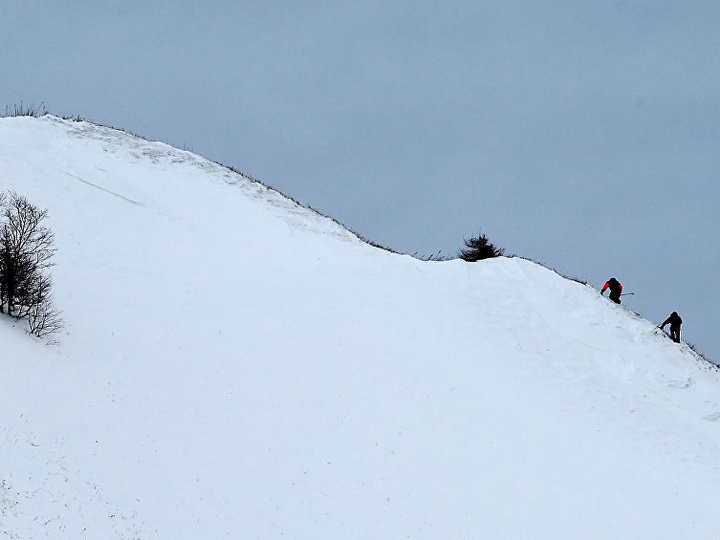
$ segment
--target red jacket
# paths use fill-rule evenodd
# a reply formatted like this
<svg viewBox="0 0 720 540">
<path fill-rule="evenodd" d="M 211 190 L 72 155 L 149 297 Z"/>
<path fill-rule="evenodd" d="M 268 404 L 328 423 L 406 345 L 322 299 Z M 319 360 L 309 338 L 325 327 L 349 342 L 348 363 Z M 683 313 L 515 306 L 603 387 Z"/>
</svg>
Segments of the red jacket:
<svg viewBox="0 0 720 540">
<path fill-rule="evenodd" d="M 615 292 L 618 294 L 622 293 L 623 287 L 619 282 L 613 278 L 609 279 L 603 286 L 601 292 L 605 292 L 609 288 L 611 292 Z"/>
</svg>

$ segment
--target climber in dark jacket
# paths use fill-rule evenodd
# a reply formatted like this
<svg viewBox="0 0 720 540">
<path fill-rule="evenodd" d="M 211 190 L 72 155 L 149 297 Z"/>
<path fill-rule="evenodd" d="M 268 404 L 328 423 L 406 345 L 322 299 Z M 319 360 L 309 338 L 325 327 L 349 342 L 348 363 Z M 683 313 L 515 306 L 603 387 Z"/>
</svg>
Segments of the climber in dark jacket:
<svg viewBox="0 0 720 540">
<path fill-rule="evenodd" d="M 620 298 L 623 288 L 621 284 L 613 277 L 608 280 L 603 286 L 601 290 L 601 295 L 604 295 L 604 292 L 608 289 L 610 290 L 609 299 L 618 304 L 621 304 Z"/>
<path fill-rule="evenodd" d="M 665 326 L 669 324 L 670 326 L 670 336 L 673 341 L 680 344 L 680 328 L 682 323 L 682 319 L 677 312 L 672 312 L 672 314 L 658 327 L 663 330 Z"/>
</svg>

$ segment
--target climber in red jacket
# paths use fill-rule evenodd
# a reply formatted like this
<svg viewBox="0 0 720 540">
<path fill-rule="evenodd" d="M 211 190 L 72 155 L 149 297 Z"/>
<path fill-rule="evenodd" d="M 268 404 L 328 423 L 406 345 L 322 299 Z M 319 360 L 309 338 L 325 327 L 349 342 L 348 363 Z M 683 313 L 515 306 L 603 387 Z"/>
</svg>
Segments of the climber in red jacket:
<svg viewBox="0 0 720 540">
<path fill-rule="evenodd" d="M 608 289 L 610 290 L 609 299 L 618 304 L 621 304 L 620 298 L 623 288 L 622 284 L 613 277 L 608 280 L 603 286 L 601 290 L 601 295 L 604 295 L 604 292 Z"/>
</svg>

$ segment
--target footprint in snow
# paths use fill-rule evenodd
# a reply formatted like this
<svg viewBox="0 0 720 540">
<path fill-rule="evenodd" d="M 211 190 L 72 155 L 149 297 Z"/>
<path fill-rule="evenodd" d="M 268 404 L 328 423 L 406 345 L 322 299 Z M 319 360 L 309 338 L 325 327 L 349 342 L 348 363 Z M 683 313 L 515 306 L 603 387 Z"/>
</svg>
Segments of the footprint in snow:
<svg viewBox="0 0 720 540">
<path fill-rule="evenodd" d="M 667 385 L 669 388 L 682 389 L 689 388 L 693 383 L 693 382 L 692 378 L 689 378 L 683 381 L 674 380 L 668 381 Z"/>
<path fill-rule="evenodd" d="M 720 412 L 716 412 L 705 416 L 703 418 L 704 420 L 713 421 L 713 422 L 716 421 L 720 420 Z"/>
</svg>

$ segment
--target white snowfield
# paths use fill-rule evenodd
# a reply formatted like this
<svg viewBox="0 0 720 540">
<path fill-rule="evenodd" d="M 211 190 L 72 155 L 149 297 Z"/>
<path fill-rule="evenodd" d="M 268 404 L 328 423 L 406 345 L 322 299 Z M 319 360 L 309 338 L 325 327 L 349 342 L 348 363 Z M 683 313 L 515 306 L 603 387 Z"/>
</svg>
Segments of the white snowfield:
<svg viewBox="0 0 720 540">
<path fill-rule="evenodd" d="M 101 126 L 49 117 L 0 119 L 0 190 L 15 190 L 51 214 L 47 224 L 56 233 L 55 302 L 67 324 L 56 345 L 27 336 L 22 323 L 0 316 L 0 539 L 203 540 L 213 539 L 370 540 L 587 539 L 720 540 L 720 378 L 717 369 L 659 333 L 653 324 L 599 296 L 599 292 L 518 257 L 477 262 L 424 262 L 371 247 L 337 223 L 227 169 L 188 152 Z"/>
</svg>

